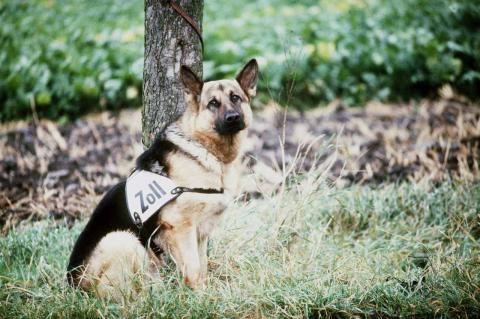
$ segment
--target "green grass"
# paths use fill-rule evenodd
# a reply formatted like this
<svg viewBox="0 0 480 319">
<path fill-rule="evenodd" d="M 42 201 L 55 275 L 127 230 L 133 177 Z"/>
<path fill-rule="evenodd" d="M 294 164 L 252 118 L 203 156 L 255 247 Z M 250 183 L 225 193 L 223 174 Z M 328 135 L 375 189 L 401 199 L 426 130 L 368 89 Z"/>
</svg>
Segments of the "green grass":
<svg viewBox="0 0 480 319">
<path fill-rule="evenodd" d="M 80 318 L 123 317 L 127 318 L 166 317 L 170 318 L 239 317 L 340 317 L 344 318 L 369 316 L 382 317 L 412 316 L 419 317 L 480 317 L 480 185 L 445 183 L 434 187 L 409 184 L 380 186 L 375 189 L 363 185 L 341 190 L 320 186 L 315 175 L 298 179 L 289 191 L 271 198 L 236 204 L 229 211 L 211 241 L 209 284 L 208 289 L 194 292 L 182 285 L 172 266 L 162 271 L 163 280 L 154 282 L 135 299 L 118 302 L 100 300 L 69 287 L 65 281 L 65 267 L 70 250 L 84 223 L 77 223 L 72 229 L 49 220 L 19 227 L 0 240 L 0 318 L 46 318 L 69 317 Z"/>
</svg>

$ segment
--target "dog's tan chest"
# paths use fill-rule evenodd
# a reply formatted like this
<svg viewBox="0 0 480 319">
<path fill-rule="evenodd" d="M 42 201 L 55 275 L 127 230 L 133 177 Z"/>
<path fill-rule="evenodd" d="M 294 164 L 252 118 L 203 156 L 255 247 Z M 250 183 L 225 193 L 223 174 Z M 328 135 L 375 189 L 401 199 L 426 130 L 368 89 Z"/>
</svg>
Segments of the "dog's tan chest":
<svg viewBox="0 0 480 319">
<path fill-rule="evenodd" d="M 218 188 L 216 189 L 223 188 L 221 174 L 210 171 L 204 167 L 196 160 L 179 153 L 172 153 L 168 158 L 170 168 L 168 172 L 169 177 L 178 185 L 193 188 Z"/>
<path fill-rule="evenodd" d="M 230 201 L 230 197 L 228 193 L 218 194 L 213 194 L 191 193 L 187 192 L 182 194 L 173 202 L 164 207 L 160 216 L 159 222 L 167 223 L 173 227 L 182 225 L 201 224 L 211 218 L 215 218 L 222 214 Z M 216 189 L 220 189 L 225 188 L 223 176 L 204 167 L 195 159 L 188 157 L 181 153 L 173 153 L 168 158 L 170 168 L 168 174 L 171 179 L 178 185 L 191 188 Z"/>
</svg>

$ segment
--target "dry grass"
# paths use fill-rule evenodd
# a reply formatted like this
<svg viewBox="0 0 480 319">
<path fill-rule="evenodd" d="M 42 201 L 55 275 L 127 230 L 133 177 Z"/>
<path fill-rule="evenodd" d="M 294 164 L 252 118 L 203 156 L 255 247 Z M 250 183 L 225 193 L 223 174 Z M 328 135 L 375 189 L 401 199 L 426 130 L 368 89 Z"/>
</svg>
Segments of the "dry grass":
<svg viewBox="0 0 480 319">
<path fill-rule="evenodd" d="M 140 132 L 140 115 L 138 111 L 125 111 L 116 116 L 106 113 L 86 118 L 64 126 L 43 120 L 38 123 L 16 122 L 0 126 L 0 162 L 2 166 L 0 170 L 0 222 L 2 226 L 1 232 L 4 233 L 21 220 L 28 219 L 36 220 L 48 217 L 72 220 L 88 215 L 102 193 L 126 176 L 133 167 L 135 157 L 141 153 Z"/>
<path fill-rule="evenodd" d="M 480 108 L 452 98 L 406 105 L 385 105 L 372 103 L 361 109 L 346 109 L 339 103 L 307 113 L 290 112 L 285 115 L 272 105 L 257 113 L 247 148 L 247 162 L 257 180 L 254 184 L 247 178 L 243 188 L 248 194 L 273 193 L 286 177 L 286 167 L 294 167 L 296 172 L 309 172 L 317 161 L 330 163 L 327 177 L 341 187 L 353 184 L 409 180 L 415 182 L 437 182 L 447 179 L 474 181 L 480 176 L 478 166 L 480 135 Z M 131 110 L 115 115 L 107 113 L 91 116 L 63 126 L 48 121 L 16 122 L 0 126 L 0 219 L 1 233 L 5 233 L 21 220 L 37 220 L 50 216 L 71 221 L 79 217 L 88 215 L 102 193 L 115 183 L 126 177 L 133 166 L 135 157 L 141 152 L 140 112 Z"/>
<path fill-rule="evenodd" d="M 246 201 L 241 198 L 233 204 L 210 243 L 208 289 L 194 292 L 184 286 L 172 263 L 161 271 L 161 280 L 143 282 L 144 288 L 137 296 L 126 295 L 120 300 L 101 300 L 68 286 L 64 276 L 68 254 L 84 224 L 48 218 L 34 223 L 13 224 L 0 243 L 0 317 L 151 318 L 219 317 L 278 318 L 324 317 L 330 318 L 387 317 L 478 317 L 480 307 L 480 186 L 469 178 L 475 179 L 478 144 L 469 144 L 453 158 L 471 160 L 463 172 L 460 165 L 448 166 L 430 182 L 433 163 L 417 161 L 422 176 L 408 173 L 404 179 L 419 180 L 423 183 L 407 181 L 390 184 L 374 184 L 333 187 L 353 173 L 349 155 L 363 149 L 359 145 L 377 137 L 366 131 L 357 135 L 360 117 L 371 131 L 380 130 L 399 156 L 401 148 L 422 154 L 409 139 L 396 138 L 374 125 L 383 115 L 371 106 L 365 110 L 339 110 L 316 116 L 325 127 L 338 120 L 338 114 L 350 114 L 347 121 L 329 134 L 335 139 L 323 139 L 305 134 L 291 146 L 291 139 L 296 138 L 287 124 L 286 147 L 273 152 L 266 146 L 255 146 L 256 136 L 272 118 L 261 113 L 253 130 L 251 150 L 257 149 L 261 161 L 254 162 L 250 186 L 260 195 L 258 199 Z M 65 156 L 66 163 L 88 163 L 84 166 L 65 166 L 80 174 L 80 188 L 67 196 L 70 175 L 62 176 L 53 183 L 51 196 L 44 195 L 50 188 L 38 183 L 22 204 L 11 202 L 9 217 L 20 207 L 42 207 L 40 211 L 45 211 L 62 201 L 87 215 L 97 201 L 102 189 L 89 188 L 114 182 L 127 174 L 135 153 L 142 150 L 130 146 L 138 133 L 138 128 L 127 126 L 132 112 L 118 119 L 103 115 L 74 124 L 84 128 L 85 136 L 106 130 L 109 134 L 98 133 L 96 143 L 89 139 L 82 146 L 87 152 L 70 147 L 55 146 L 56 132 L 42 135 L 45 141 L 34 139 L 35 149 L 18 152 L 11 151 L 11 156 L 25 155 L 20 172 L 26 179 L 35 167 L 34 160 L 50 162 L 44 174 L 36 175 L 43 184 L 50 173 L 49 167 Z M 457 139 L 476 136 L 479 118 L 476 110 L 463 105 L 461 114 L 462 122 L 454 127 L 438 125 L 417 141 L 439 141 L 447 131 Z M 412 137 L 429 117 L 420 110 L 408 130 Z M 79 136 L 76 129 L 57 129 L 68 146 Z M 291 126 L 306 124 L 316 115 L 304 118 L 300 115 L 288 115 Z M 92 155 L 95 160 L 110 162 L 116 170 L 108 170 L 102 162 L 89 163 Z M 277 169 L 272 169 L 268 160 L 278 153 Z M 384 161 L 370 154 L 372 168 Z M 274 140 L 262 135 L 262 144 L 281 140 L 281 134 Z M 444 114 L 445 106 L 439 105 L 429 112 Z M 107 144 L 126 133 L 131 139 L 121 138 L 117 145 Z M 392 152 L 385 152 L 392 161 L 400 160 Z M 402 136 L 400 128 L 391 125 L 390 129 Z M 347 140 L 351 144 L 349 153 L 344 154 Z M 450 145 L 447 159 L 455 153 Z M 52 152 L 40 151 L 49 144 Z M 38 125 L 35 132 L 41 127 L 51 125 L 46 122 Z M 409 105 L 401 116 L 409 116 Z M 7 132 L 6 146 L 12 140 Z M 15 177 L 16 171 L 5 171 Z M 297 116 L 303 121 L 291 121 Z"/>
<path fill-rule="evenodd" d="M 211 240 L 208 289 L 194 292 L 184 286 L 173 265 L 161 270 L 161 280 L 143 282 L 144 289 L 133 297 L 128 294 L 119 300 L 101 300 L 68 286 L 64 275 L 68 254 L 84 223 L 76 223 L 72 229 L 61 223 L 45 220 L 11 230 L 0 242 L 0 318 L 74 317 L 79 318 L 183 318 L 187 317 L 292 318 L 310 317 L 343 318 L 374 317 L 458 317 L 467 318 L 479 316 L 480 302 L 480 252 L 479 185 L 444 183 L 434 188 L 409 184 L 386 186 L 376 190 L 366 186 L 357 186 L 342 190 L 327 187 L 318 171 L 296 177 L 280 196 L 236 203 L 231 208 Z"/>
<path fill-rule="evenodd" d="M 285 150 L 287 163 L 292 163 L 299 144 L 314 143 L 299 169 L 303 171 L 308 170 L 313 163 L 327 159 L 334 154 L 337 159 L 330 173 L 330 178 L 337 180 L 342 186 L 361 183 L 377 183 L 387 181 L 409 180 L 415 182 L 437 182 L 450 178 L 458 180 L 475 180 L 479 177 L 480 137 L 480 107 L 453 99 L 445 99 L 436 101 L 426 100 L 418 103 L 404 104 L 383 104 L 372 102 L 364 108 L 345 109 L 340 102 L 332 103 L 328 108 L 320 108 L 308 113 L 289 112 L 286 117 Z M 282 133 L 284 120 L 282 112 L 277 111 L 275 105 L 258 114 L 258 123 L 254 127 L 249 151 L 252 156 L 272 166 L 280 168 L 283 160 L 281 152 L 281 142 L 278 138 Z M 325 139 L 336 147 L 325 149 L 324 144 Z"/>
</svg>

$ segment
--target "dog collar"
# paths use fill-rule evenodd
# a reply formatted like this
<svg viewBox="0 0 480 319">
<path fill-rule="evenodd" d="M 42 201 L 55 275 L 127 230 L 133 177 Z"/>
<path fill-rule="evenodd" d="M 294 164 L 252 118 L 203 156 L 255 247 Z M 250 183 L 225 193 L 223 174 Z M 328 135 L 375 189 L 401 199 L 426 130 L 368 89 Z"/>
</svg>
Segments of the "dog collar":
<svg viewBox="0 0 480 319">
<path fill-rule="evenodd" d="M 224 189 L 198 188 L 191 188 L 178 186 L 168 177 L 148 171 L 142 170 L 135 170 L 128 178 L 125 186 L 125 190 L 127 206 L 130 216 L 137 227 L 141 228 L 143 224 L 159 213 L 160 209 L 183 193 L 188 192 L 207 194 L 220 194 L 224 193 Z"/>
</svg>

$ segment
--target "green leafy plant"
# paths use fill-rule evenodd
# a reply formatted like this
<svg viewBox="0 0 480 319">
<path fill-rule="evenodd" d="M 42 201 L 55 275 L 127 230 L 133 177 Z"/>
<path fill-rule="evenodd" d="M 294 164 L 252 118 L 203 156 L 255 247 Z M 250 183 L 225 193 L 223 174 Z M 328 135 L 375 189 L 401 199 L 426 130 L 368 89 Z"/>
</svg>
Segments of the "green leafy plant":
<svg viewBox="0 0 480 319">
<path fill-rule="evenodd" d="M 206 45 L 204 74 L 207 79 L 230 77 L 249 58 L 256 57 L 261 61 L 262 75 L 257 103 L 261 104 L 272 98 L 298 109 L 312 108 L 340 97 L 347 105 L 361 105 L 370 99 L 389 100 L 409 99 L 434 95 L 442 85 L 449 84 L 459 92 L 474 99 L 480 98 L 480 4 L 478 0 L 407 0 L 401 1 L 375 0 L 311 1 L 270 0 L 235 2 L 223 0 L 205 2 L 204 35 Z M 72 119 L 93 110 L 113 109 L 140 105 L 143 61 L 143 3 L 114 0 L 96 1 L 15 0 L 0 2 L 0 106 L 0 121 L 29 117 L 34 111 L 41 117 Z"/>
<path fill-rule="evenodd" d="M 272 0 L 243 4 L 229 5 L 227 16 L 235 16 L 235 12 L 241 12 L 241 16 L 227 20 L 217 19 L 207 31 L 209 49 L 205 58 L 217 62 L 207 70 L 214 78 L 228 75 L 231 68 L 222 57 L 231 62 L 245 59 L 247 55 L 262 56 L 264 61 L 263 73 L 264 79 L 260 92 L 267 92 L 284 102 L 292 96 L 292 107 L 303 109 L 340 98 L 349 105 L 360 105 L 372 99 L 387 100 L 409 99 L 434 95 L 441 86 L 448 83 L 461 93 L 475 99 L 479 97 L 480 73 L 480 2 L 473 0 L 441 0 L 437 1 L 419 0 L 393 1 L 384 0 L 346 1 L 339 2 L 327 1 L 316 2 L 306 1 L 291 3 L 284 0 Z M 292 84 L 294 89 L 293 97 L 290 90 Z"/>
<path fill-rule="evenodd" d="M 0 40 L 2 47 L 0 54 L 0 102 L 2 106 L 0 117 L 2 121 L 24 117 L 35 111 L 40 117 L 59 118 L 74 118 L 91 110 L 106 109 L 114 109 L 133 104 L 139 104 L 143 61 L 142 53 L 143 33 L 141 26 L 143 18 L 138 9 L 132 11 L 134 3 L 115 1 L 100 3 L 65 1 L 9 1 L 4 3 L 0 1 Z"/>
</svg>

